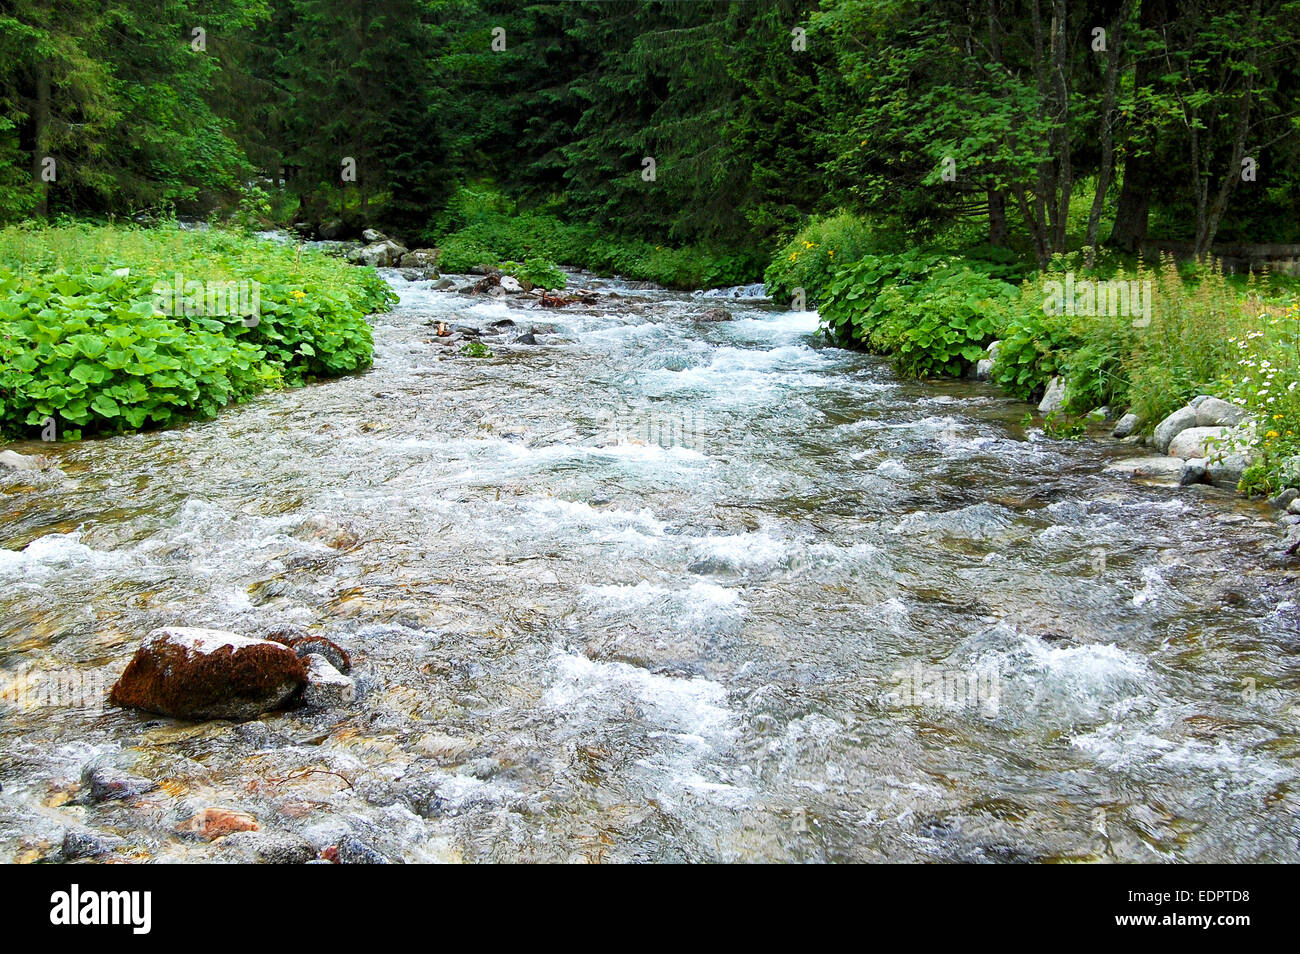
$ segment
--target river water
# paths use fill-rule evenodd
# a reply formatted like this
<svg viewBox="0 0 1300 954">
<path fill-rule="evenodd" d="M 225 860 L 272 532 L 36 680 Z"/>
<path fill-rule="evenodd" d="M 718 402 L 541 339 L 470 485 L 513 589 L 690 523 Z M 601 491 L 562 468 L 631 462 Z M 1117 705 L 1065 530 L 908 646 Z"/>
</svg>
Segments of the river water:
<svg viewBox="0 0 1300 954">
<path fill-rule="evenodd" d="M 51 452 L 62 471 L 0 477 L 0 663 L 11 683 L 20 673 L 69 674 L 106 689 L 149 629 L 172 623 L 258 633 L 291 623 L 331 637 L 353 653 L 361 697 L 351 709 L 273 714 L 253 723 L 188 724 L 79 702 L 10 704 L 0 721 L 0 860 L 55 858 L 66 830 L 116 836 L 114 855 L 143 860 L 224 859 L 227 848 L 177 833 L 185 819 L 211 805 L 251 813 L 266 832 L 299 832 L 321 848 L 349 832 L 398 861 L 1300 861 L 1296 573 L 1275 556 L 1279 532 L 1267 509 L 1214 491 L 1145 486 L 1101 471 L 1131 449 L 1111 441 L 1055 442 L 1021 423 L 1027 408 L 980 383 L 899 381 L 880 359 L 820 345 L 815 313 L 787 313 L 760 299 L 679 294 L 579 276 L 577 284 L 616 294 L 595 305 L 543 310 L 410 284 L 393 275 L 402 304 L 375 319 L 375 368 L 361 376 L 259 397 L 208 422 L 165 431 L 18 450 Z M 537 347 L 489 339 L 494 358 L 472 358 L 437 342 L 439 319 L 485 329 L 505 319 L 539 331 Z M 139 799 L 89 804 L 76 783 L 93 759 L 162 783 Z M 703 325 L 689 317 L 721 303 L 737 320 Z"/>
</svg>

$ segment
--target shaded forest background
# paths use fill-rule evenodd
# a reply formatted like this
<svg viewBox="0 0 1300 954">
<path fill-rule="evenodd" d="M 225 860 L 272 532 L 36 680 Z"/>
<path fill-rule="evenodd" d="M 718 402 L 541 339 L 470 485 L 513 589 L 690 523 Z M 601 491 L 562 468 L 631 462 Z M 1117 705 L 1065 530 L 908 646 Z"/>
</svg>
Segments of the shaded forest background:
<svg viewBox="0 0 1300 954">
<path fill-rule="evenodd" d="M 815 216 L 843 209 L 922 242 L 942 233 L 1014 251 L 1040 264 L 1070 247 L 1101 245 L 1132 253 L 1147 236 L 1184 240 L 1203 253 L 1214 241 L 1297 242 L 1300 233 L 1300 2 L 1192 0 L 909 2 L 773 0 L 762 2 L 493 2 L 489 0 L 145 0 L 7 0 L 0 4 L 0 220 L 239 213 L 346 235 L 374 225 L 424 244 L 460 225 L 465 186 L 508 197 L 509 208 L 538 210 L 642 241 L 722 249 L 760 261 Z"/>
</svg>

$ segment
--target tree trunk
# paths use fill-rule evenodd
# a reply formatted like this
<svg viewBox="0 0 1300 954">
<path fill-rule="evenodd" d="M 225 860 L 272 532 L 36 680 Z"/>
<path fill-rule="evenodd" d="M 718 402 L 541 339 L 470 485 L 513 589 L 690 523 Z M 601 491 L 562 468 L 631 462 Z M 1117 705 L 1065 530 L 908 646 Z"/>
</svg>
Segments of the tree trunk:
<svg viewBox="0 0 1300 954">
<path fill-rule="evenodd" d="M 1153 151 L 1156 143 L 1146 144 L 1130 139 L 1126 144 L 1123 178 L 1114 221 L 1108 244 L 1117 249 L 1132 254 L 1138 253 L 1147 235 L 1150 193 L 1155 181 L 1156 166 Z M 1139 28 L 1143 31 L 1161 30 L 1167 20 L 1166 0 L 1141 0 L 1139 11 Z M 1155 59 L 1138 55 L 1134 61 L 1134 86 L 1135 92 L 1151 84 L 1159 74 L 1159 64 Z"/>
<path fill-rule="evenodd" d="M 44 180 L 44 163 L 49 154 L 49 146 L 51 119 L 51 82 L 48 64 L 41 64 L 38 68 L 35 86 L 35 97 L 31 114 L 32 132 L 32 172 L 37 198 L 33 211 L 36 217 L 43 219 L 48 216 L 48 205 L 49 183 Z"/>
<path fill-rule="evenodd" d="M 1085 264 L 1090 268 L 1095 262 L 1096 248 L 1100 222 L 1106 196 L 1109 190 L 1114 162 L 1113 132 L 1114 128 L 1114 111 L 1118 85 L 1117 80 L 1121 65 L 1122 32 L 1132 10 L 1133 0 L 1124 0 L 1107 36 L 1109 44 L 1106 59 L 1106 73 L 1101 114 L 1101 146 L 1100 165 L 1097 187 L 1090 213 L 1085 240 Z"/>
<path fill-rule="evenodd" d="M 989 244 L 995 247 L 1007 247 L 1008 241 L 1008 231 L 1006 215 L 1005 198 L 1001 192 L 994 190 L 989 190 L 987 194 L 988 202 L 989 236 Z"/>
</svg>

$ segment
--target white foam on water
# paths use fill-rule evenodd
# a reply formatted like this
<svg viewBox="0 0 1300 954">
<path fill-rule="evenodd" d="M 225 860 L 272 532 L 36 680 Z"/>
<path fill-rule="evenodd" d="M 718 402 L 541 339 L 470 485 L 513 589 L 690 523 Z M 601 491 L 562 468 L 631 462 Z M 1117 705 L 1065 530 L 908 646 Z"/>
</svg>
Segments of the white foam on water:
<svg viewBox="0 0 1300 954">
<path fill-rule="evenodd" d="M 658 613 L 677 626 L 712 630 L 735 620 L 745 613 L 740 591 L 700 580 L 682 588 L 672 588 L 642 580 L 635 585 L 623 584 L 590 585 L 584 588 L 584 602 L 617 613 Z"/>
<path fill-rule="evenodd" d="M 20 551 L 0 549 L 0 577 L 30 583 L 40 583 L 60 574 L 85 569 L 94 571 L 121 567 L 128 562 L 124 554 L 96 550 L 80 542 L 80 530 L 64 534 L 52 534 L 36 538 Z"/>
<path fill-rule="evenodd" d="M 1146 769 L 1153 767 L 1181 775 L 1216 777 L 1229 790 L 1248 792 L 1269 788 L 1286 779 L 1295 779 L 1295 772 L 1270 759 L 1235 749 L 1225 740 L 1214 742 L 1197 739 L 1172 740 L 1124 721 L 1107 723 L 1092 731 L 1072 736 L 1069 741 L 1073 747 L 1093 757 L 1098 763 L 1111 770 Z"/>
<path fill-rule="evenodd" d="M 515 524 L 504 529 L 512 531 L 522 529 L 546 532 L 576 529 L 585 529 L 597 535 L 621 533 L 627 531 L 658 537 L 663 536 L 667 526 L 665 522 L 658 520 L 648 508 L 637 511 L 614 509 L 599 509 L 587 503 L 553 498 L 543 498 L 523 502 L 521 506 L 524 525 Z"/>
<path fill-rule="evenodd" d="M 657 798 L 665 799 L 665 810 L 674 810 L 673 798 L 687 794 L 729 805 L 745 799 L 746 793 L 727 783 L 718 771 L 710 771 L 710 759 L 733 743 L 738 721 L 727 705 L 727 692 L 721 684 L 704 678 L 686 679 L 660 675 L 621 662 L 595 662 L 585 656 L 557 651 L 552 660 L 556 676 L 541 700 L 566 731 L 580 737 L 589 732 L 604 734 L 610 726 L 627 731 L 629 703 L 637 708 L 636 734 L 655 745 L 652 753 L 637 760 Z"/>
<path fill-rule="evenodd" d="M 659 730 L 695 739 L 694 745 L 717 745 L 725 742 L 730 736 L 734 715 L 726 706 L 727 694 L 722 684 L 703 678 L 680 678 L 656 674 L 622 662 L 598 662 L 578 654 L 558 652 L 552 661 L 557 677 L 543 695 L 543 703 L 567 717 L 606 714 L 621 721 L 624 703 L 631 699 L 643 706 L 648 724 Z"/>
</svg>

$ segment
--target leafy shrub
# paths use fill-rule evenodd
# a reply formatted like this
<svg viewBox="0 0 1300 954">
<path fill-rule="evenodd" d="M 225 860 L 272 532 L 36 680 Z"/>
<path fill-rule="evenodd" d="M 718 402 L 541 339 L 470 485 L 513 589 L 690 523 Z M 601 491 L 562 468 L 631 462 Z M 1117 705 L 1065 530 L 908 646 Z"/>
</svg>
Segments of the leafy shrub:
<svg viewBox="0 0 1300 954">
<path fill-rule="evenodd" d="M 567 283 L 567 277 L 554 263 L 535 257 L 521 263 L 510 261 L 502 262 L 499 266 L 502 272 L 519 280 L 526 290 L 537 287 L 553 291 L 565 288 Z"/>
<path fill-rule="evenodd" d="M 793 298 L 796 288 L 803 288 L 810 308 L 821 302 L 825 292 L 839 269 L 883 248 L 883 239 L 868 220 L 845 211 L 830 216 L 815 218 L 776 253 L 763 275 L 768 293 L 774 300 L 784 302 Z"/>
<path fill-rule="evenodd" d="M 1008 304 L 1017 293 L 1014 287 L 942 256 L 912 251 L 897 255 L 868 256 L 839 271 L 828 287 L 821 311 L 829 332 L 837 341 L 858 343 L 875 352 L 890 355 L 897 370 L 908 376 L 960 375 L 983 356 L 986 345 L 996 337 L 1004 323 Z"/>
</svg>

